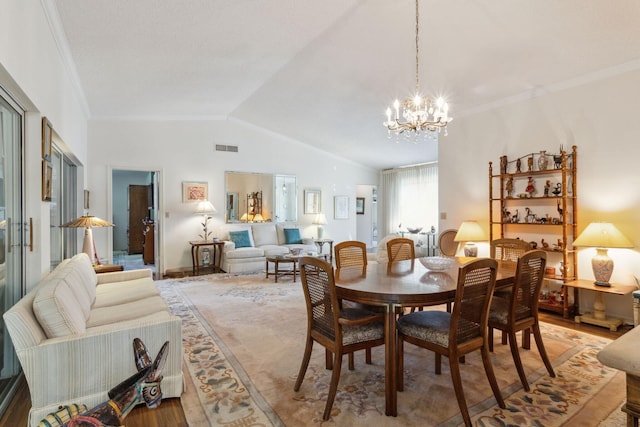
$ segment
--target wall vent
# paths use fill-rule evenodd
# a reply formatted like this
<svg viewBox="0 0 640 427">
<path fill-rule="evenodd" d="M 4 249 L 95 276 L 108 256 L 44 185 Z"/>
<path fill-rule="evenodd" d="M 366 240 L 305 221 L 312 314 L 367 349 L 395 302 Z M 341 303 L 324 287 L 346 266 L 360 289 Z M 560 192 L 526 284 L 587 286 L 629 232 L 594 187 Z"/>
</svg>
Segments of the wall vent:
<svg viewBox="0 0 640 427">
<path fill-rule="evenodd" d="M 234 152 L 238 152 L 238 146 L 216 144 L 216 151 Z"/>
</svg>

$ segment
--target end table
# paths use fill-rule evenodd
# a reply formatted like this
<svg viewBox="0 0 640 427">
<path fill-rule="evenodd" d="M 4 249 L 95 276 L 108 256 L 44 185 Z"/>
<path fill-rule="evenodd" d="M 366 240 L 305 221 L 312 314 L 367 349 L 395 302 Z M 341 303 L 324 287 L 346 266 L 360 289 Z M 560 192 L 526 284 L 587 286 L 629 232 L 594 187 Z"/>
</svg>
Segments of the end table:
<svg viewBox="0 0 640 427">
<path fill-rule="evenodd" d="M 329 243 L 329 262 L 332 263 L 333 259 L 333 242 L 335 242 L 331 239 L 318 239 L 314 241 L 316 245 L 317 245 L 319 250 L 319 254 L 323 254 L 323 248 L 325 243 Z"/>
<path fill-rule="evenodd" d="M 199 275 L 201 270 L 211 269 L 215 273 L 221 272 L 221 262 L 222 252 L 224 245 L 224 241 L 188 241 L 191 246 L 192 268 L 193 275 Z M 208 266 L 200 266 L 200 247 L 212 247 L 211 264 Z"/>
<path fill-rule="evenodd" d="M 581 323 L 581 322 L 599 326 L 608 327 L 611 331 L 615 331 L 622 323 L 621 319 L 607 317 L 604 299 L 604 293 L 619 295 L 626 295 L 637 289 L 635 285 L 627 285 L 613 284 L 609 287 L 595 285 L 593 281 L 587 280 L 576 280 L 564 283 L 565 286 L 595 291 L 595 299 L 593 307 L 593 314 L 589 313 L 575 316 L 575 323 Z M 578 310 L 577 303 L 576 310 Z"/>
</svg>

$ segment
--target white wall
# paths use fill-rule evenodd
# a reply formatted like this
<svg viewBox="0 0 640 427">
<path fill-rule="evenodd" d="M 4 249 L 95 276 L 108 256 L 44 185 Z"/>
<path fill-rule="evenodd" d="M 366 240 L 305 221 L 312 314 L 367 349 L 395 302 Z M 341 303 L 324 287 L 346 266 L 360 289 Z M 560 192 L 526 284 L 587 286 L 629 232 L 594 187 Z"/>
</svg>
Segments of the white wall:
<svg viewBox="0 0 640 427">
<path fill-rule="evenodd" d="M 616 264 L 611 282 L 634 284 L 633 275 L 640 277 L 640 226 L 640 192 L 637 187 L 640 177 L 638 162 L 640 158 L 640 121 L 637 116 L 640 109 L 640 71 L 634 71 L 499 108 L 469 117 L 458 118 L 450 125 L 449 136 L 441 139 L 439 146 L 440 180 L 440 211 L 448 217 L 440 222 L 440 229 L 455 228 L 465 219 L 478 219 L 488 232 L 488 162 L 492 161 L 495 168 L 499 166 L 499 156 L 506 155 L 513 158 L 542 150 L 555 154 L 562 143 L 568 151 L 573 144 L 578 148 L 577 179 L 578 211 L 577 219 L 579 233 L 591 222 L 599 220 L 613 222 L 636 245 L 634 250 L 610 250 Z M 606 295 L 607 313 L 632 321 L 632 298 Z M 582 249 L 579 254 L 578 278 L 593 280 L 590 262 L 594 249 Z M 580 304 L 582 309 L 592 309 L 593 293 L 581 291 Z"/>
<path fill-rule="evenodd" d="M 49 245 L 49 212 L 50 202 L 41 202 L 41 117 L 46 115 L 52 123 L 56 133 L 82 163 L 86 163 L 86 124 L 88 113 L 67 68 L 64 63 L 40 0 L 2 0 L 0 18 L 0 83 L 26 111 L 25 118 L 25 173 L 26 179 L 25 198 L 26 218 L 33 217 L 34 231 L 34 250 L 27 252 L 27 285 L 28 289 L 49 270 L 50 254 Z"/>
<path fill-rule="evenodd" d="M 234 120 L 188 121 L 119 121 L 93 120 L 89 122 L 88 175 L 88 187 L 92 196 L 92 214 L 109 217 L 107 180 L 109 168 L 159 170 L 161 183 L 159 226 L 163 270 L 191 266 L 189 240 L 198 240 L 201 217 L 192 213 L 193 205 L 182 203 L 182 181 L 206 181 L 209 185 L 209 199 L 218 210 L 212 221 L 214 233 L 223 225 L 225 193 L 224 184 L 224 171 L 236 171 L 289 174 L 298 176 L 298 223 L 303 225 L 305 237 L 316 236 L 316 226 L 312 225 L 314 215 L 303 214 L 302 197 L 304 188 L 322 188 L 322 208 L 328 220 L 324 236 L 338 241 L 356 238 L 356 221 L 355 208 L 356 184 L 377 184 L 377 172 L 264 130 Z M 333 220 L 333 199 L 334 195 L 347 195 L 351 199 L 349 220 Z M 98 253 L 109 253 L 110 249 L 107 236 L 95 235 Z M 239 153 L 215 152 L 215 144 L 238 145 Z"/>
</svg>

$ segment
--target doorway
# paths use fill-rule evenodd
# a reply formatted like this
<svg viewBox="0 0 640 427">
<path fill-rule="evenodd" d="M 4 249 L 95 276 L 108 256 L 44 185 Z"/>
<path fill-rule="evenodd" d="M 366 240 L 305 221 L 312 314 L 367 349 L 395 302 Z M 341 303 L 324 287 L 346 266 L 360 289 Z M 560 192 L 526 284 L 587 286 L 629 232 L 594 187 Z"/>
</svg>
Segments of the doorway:
<svg viewBox="0 0 640 427">
<path fill-rule="evenodd" d="M 160 173 L 156 170 L 112 169 L 111 176 L 112 200 L 112 221 L 115 225 L 113 229 L 112 250 L 113 263 L 123 266 L 125 270 L 144 268 L 151 269 L 156 277 L 161 268 L 160 244 L 158 246 L 160 228 L 158 224 L 158 215 L 160 203 L 158 190 Z"/>
</svg>

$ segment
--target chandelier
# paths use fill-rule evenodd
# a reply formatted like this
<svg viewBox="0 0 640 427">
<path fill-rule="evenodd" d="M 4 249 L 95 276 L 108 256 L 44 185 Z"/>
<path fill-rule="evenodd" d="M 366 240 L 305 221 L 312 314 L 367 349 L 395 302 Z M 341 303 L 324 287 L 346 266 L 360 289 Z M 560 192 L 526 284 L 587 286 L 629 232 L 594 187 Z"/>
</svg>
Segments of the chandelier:
<svg viewBox="0 0 640 427">
<path fill-rule="evenodd" d="M 448 105 L 441 96 L 435 100 L 425 97 L 420 94 L 419 82 L 419 13 L 418 0 L 416 0 L 416 35 L 415 39 L 416 49 L 416 65 L 415 72 L 416 88 L 415 95 L 405 100 L 401 103 L 396 99 L 393 104 L 393 108 L 387 108 L 386 112 L 387 120 L 382 124 L 388 129 L 389 137 L 391 137 L 391 133 L 395 132 L 397 136 L 402 135 L 408 138 L 412 137 L 417 138 L 421 134 L 427 137 L 433 137 L 435 131 L 439 131 L 444 128 L 447 135 L 446 126 L 453 119 L 448 114 Z M 402 106 L 402 116 L 400 109 Z"/>
</svg>

